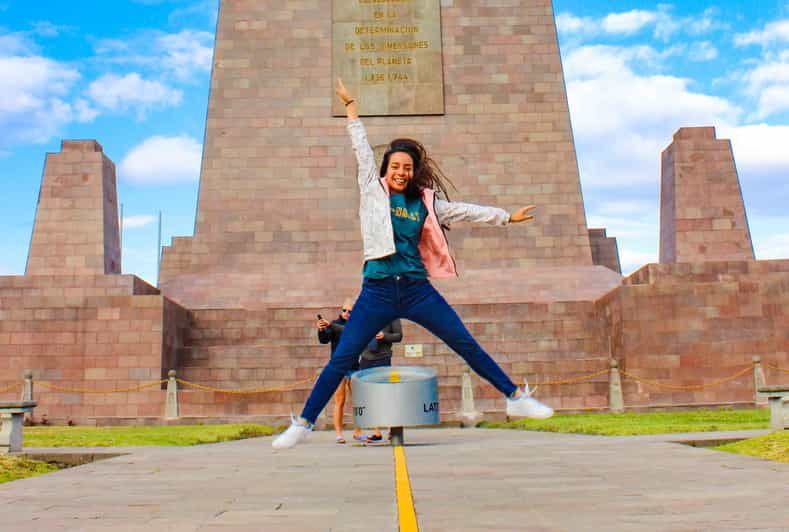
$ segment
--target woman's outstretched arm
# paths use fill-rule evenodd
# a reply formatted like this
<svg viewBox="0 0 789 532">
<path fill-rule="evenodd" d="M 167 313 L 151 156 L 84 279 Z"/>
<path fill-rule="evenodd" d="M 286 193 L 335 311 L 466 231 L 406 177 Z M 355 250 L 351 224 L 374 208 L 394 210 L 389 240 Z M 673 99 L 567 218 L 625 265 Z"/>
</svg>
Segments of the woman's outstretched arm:
<svg viewBox="0 0 789 532">
<path fill-rule="evenodd" d="M 357 107 L 357 103 L 354 98 L 350 95 L 342 82 L 338 77 L 335 92 L 345 106 L 347 111 L 348 124 L 347 126 L 351 141 L 356 157 L 358 165 L 358 182 L 361 189 L 364 189 L 372 183 L 377 182 L 378 178 L 375 166 L 375 159 L 373 151 L 369 143 L 365 129 L 358 115 Z"/>
<path fill-rule="evenodd" d="M 532 212 L 537 206 L 531 205 L 519 209 L 511 214 L 501 208 L 458 202 L 452 202 L 436 199 L 435 205 L 436 213 L 440 223 L 448 225 L 457 222 L 485 223 L 492 225 L 504 226 L 510 223 L 518 223 L 533 220 L 534 216 Z"/>
</svg>

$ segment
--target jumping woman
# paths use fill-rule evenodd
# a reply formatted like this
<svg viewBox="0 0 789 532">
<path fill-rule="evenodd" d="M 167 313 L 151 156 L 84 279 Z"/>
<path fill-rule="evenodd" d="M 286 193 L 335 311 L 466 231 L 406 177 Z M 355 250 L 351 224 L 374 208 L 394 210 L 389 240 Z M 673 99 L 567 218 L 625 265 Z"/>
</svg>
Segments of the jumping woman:
<svg viewBox="0 0 789 532">
<path fill-rule="evenodd" d="M 394 139 L 384 154 L 380 171 L 376 172 L 374 154 L 359 116 L 356 103 L 338 78 L 335 92 L 347 109 L 347 127 L 358 164 L 358 182 L 360 189 L 360 219 L 364 252 L 363 285 L 352 314 L 347 322 L 339 343 L 312 390 L 300 417 L 293 419 L 290 427 L 271 442 L 275 449 L 291 448 L 306 438 L 320 413 L 370 340 L 394 319 L 404 318 L 419 324 L 437 336 L 464 359 L 475 372 L 488 381 L 506 397 L 506 415 L 516 417 L 549 418 L 554 411 L 517 387 L 498 365 L 476 342 L 453 309 L 426 279 L 457 276 L 455 265 L 441 226 L 463 221 L 501 226 L 532 220 L 533 205 L 522 208 L 511 214 L 499 208 L 448 201 L 437 197 L 437 192 L 447 196 L 445 178 L 419 142 L 409 139 Z"/>
</svg>

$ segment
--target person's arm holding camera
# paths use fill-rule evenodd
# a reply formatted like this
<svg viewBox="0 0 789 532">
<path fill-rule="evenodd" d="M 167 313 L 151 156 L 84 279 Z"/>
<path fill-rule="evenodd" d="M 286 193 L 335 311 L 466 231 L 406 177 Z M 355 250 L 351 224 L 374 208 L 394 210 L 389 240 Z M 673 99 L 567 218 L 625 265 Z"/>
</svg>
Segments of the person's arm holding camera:
<svg viewBox="0 0 789 532">
<path fill-rule="evenodd" d="M 326 344 L 330 343 L 333 337 L 333 332 L 331 328 L 331 324 L 327 321 L 320 315 L 317 315 L 318 319 L 316 326 L 318 330 L 318 339 L 321 344 Z"/>
<path fill-rule="evenodd" d="M 376 339 L 380 341 L 389 343 L 389 344 L 401 342 L 403 338 L 401 321 L 397 319 L 392 322 L 382 331 L 376 335 Z"/>
</svg>

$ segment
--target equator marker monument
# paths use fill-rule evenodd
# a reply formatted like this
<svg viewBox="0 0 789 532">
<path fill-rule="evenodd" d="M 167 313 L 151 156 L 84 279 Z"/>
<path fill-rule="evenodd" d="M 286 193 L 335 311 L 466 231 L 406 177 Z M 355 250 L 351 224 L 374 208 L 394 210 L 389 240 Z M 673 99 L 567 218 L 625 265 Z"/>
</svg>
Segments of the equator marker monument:
<svg viewBox="0 0 789 532">
<path fill-rule="evenodd" d="M 326 350 L 314 341 L 313 316 L 358 293 L 361 275 L 355 162 L 331 85 L 341 76 L 356 96 L 373 145 L 404 135 L 422 140 L 460 191 L 451 198 L 513 208 L 532 203 L 538 205 L 536 222 L 525 228 L 452 227 L 448 235 L 463 283 L 448 280 L 437 283 L 477 338 L 509 374 L 538 382 L 566 382 L 599 373 L 572 385 L 541 385 L 539 397 L 559 409 L 608 408 L 609 359 L 630 374 L 671 385 L 690 386 L 732 375 L 758 355 L 784 366 L 789 365 L 787 261 L 754 261 L 730 143 L 716 139 L 713 128 L 680 129 L 663 158 L 661 265 L 648 265 L 625 279 L 619 275 L 615 243 L 600 230 L 587 228 L 551 1 L 523 0 L 496 7 L 477 2 L 425 0 L 350 0 L 327 2 L 272 3 L 221 0 L 194 236 L 176 238 L 164 249 L 158 289 L 116 269 L 117 227 L 104 220 L 117 219 L 113 167 L 97 143 L 65 142 L 61 153 L 48 155 L 26 276 L 0 278 L 4 330 L 0 332 L 0 389 L 31 368 L 36 378 L 72 392 L 40 388 L 37 413 L 84 422 L 162 416 L 165 391 L 155 386 L 110 399 L 72 390 L 128 388 L 164 378 L 171 368 L 184 380 L 220 389 L 272 388 L 282 390 L 245 396 L 189 389 L 180 391 L 181 416 L 283 418 L 302 405 L 308 389 L 292 385 L 310 379 L 326 360 Z M 443 413 L 459 410 L 464 364 L 442 343 L 413 324 L 405 324 L 409 364 L 436 367 Z M 625 406 L 753 403 L 753 383 L 745 377 L 720 388 L 667 390 L 624 379 Z M 503 401 L 493 389 L 472 378 L 477 408 L 491 414 L 503 411 Z M 79 243 L 50 223 L 59 218 L 79 221 Z"/>
</svg>

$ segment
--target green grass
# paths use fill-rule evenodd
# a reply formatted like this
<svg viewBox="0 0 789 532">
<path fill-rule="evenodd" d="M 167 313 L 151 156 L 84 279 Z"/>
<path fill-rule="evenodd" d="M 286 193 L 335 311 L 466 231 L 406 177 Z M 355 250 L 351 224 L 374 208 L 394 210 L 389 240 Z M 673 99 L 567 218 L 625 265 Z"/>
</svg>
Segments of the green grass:
<svg viewBox="0 0 789 532">
<path fill-rule="evenodd" d="M 526 419 L 505 423 L 483 422 L 478 426 L 488 428 L 502 428 L 526 430 L 613 436 L 736 430 L 765 429 L 769 424 L 769 411 L 761 409 L 737 410 L 720 409 L 714 410 L 631 413 L 614 414 L 608 413 L 592 413 L 557 415 L 547 420 L 536 420 Z"/>
<path fill-rule="evenodd" d="M 242 424 L 229 424 L 225 425 L 184 425 L 162 426 L 96 427 L 67 427 L 63 426 L 43 427 L 25 427 L 24 432 L 24 447 L 101 447 L 124 446 L 184 446 L 219 442 L 271 435 L 278 432 L 277 428 L 264 425 Z"/>
<path fill-rule="evenodd" d="M 24 458 L 15 457 L 0 455 L 0 483 L 2 483 L 52 472 L 58 469 L 56 465 Z"/>
<path fill-rule="evenodd" d="M 789 463 L 789 430 L 784 430 L 771 433 L 767 435 L 740 441 L 715 447 L 714 449 L 733 453 L 740 454 Z"/>
</svg>

